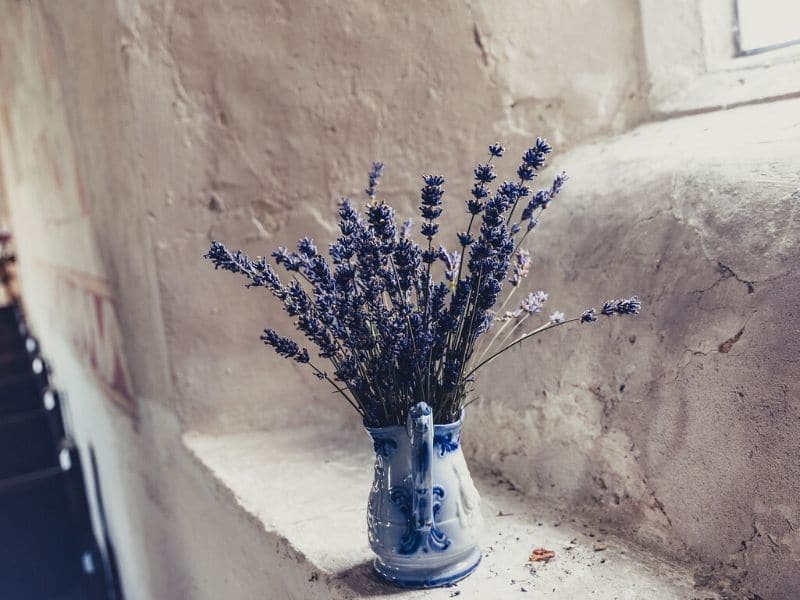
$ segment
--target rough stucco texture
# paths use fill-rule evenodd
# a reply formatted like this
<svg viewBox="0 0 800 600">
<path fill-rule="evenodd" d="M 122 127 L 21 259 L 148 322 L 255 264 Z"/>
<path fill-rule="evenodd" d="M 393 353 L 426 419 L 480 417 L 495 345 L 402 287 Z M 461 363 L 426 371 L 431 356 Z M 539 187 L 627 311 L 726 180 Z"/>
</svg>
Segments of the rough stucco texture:
<svg viewBox="0 0 800 600">
<path fill-rule="evenodd" d="M 436 167 L 466 188 L 473 157 L 482 156 L 486 144 L 497 138 L 521 145 L 539 132 L 571 143 L 620 128 L 639 118 L 638 63 L 635 58 L 637 8 L 631 2 L 584 10 L 585 2 L 568 3 L 567 8 L 536 11 L 522 3 L 500 9 L 451 3 L 420 5 L 413 10 L 402 4 L 365 2 L 352 4 L 257 3 L 248 1 L 174 5 L 144 2 L 123 12 L 122 50 L 141 154 L 140 166 L 147 193 L 141 201 L 149 209 L 161 281 L 161 294 L 181 412 L 188 420 L 213 422 L 237 420 L 258 426 L 276 419 L 299 423 L 315 417 L 317 402 L 330 403 L 330 397 L 270 357 L 256 363 L 285 374 L 269 388 L 276 397 L 311 396 L 315 402 L 270 414 L 269 420 L 253 416 L 263 404 L 263 372 L 253 366 L 257 343 L 255 325 L 266 321 L 263 298 L 237 290 L 233 281 L 187 269 L 210 238 L 222 239 L 260 255 L 310 232 L 320 240 L 332 236 L 331 216 L 340 195 L 360 195 L 369 162 L 378 158 L 390 165 L 383 188 L 389 199 L 410 212 L 419 188 L 419 174 Z M 619 33 L 621 44 L 608 46 L 601 34 L 584 39 L 583 52 L 548 64 L 538 57 L 547 48 L 567 49 L 561 30 L 569 27 L 569 14 L 615 26 L 620 13 L 631 30 Z M 208 327 L 224 318 L 217 310 L 234 305 L 252 318 L 226 318 L 224 329 Z M 604 93 L 598 98 L 593 79 L 601 61 L 610 66 L 604 73 Z M 519 14 L 529 14 L 532 29 L 526 32 L 512 25 Z M 511 77 L 511 60 L 525 77 Z M 221 363 L 217 373 L 207 370 L 208 361 Z M 563 69 L 572 73 L 568 79 L 557 76 Z M 242 390 L 232 403 L 231 390 Z"/>
<path fill-rule="evenodd" d="M 155 420 L 211 431 L 285 427 L 314 421 L 358 427 L 350 413 L 309 377 L 262 350 L 257 339 L 261 326 L 280 321 L 273 306 L 199 260 L 210 239 L 222 239 L 259 255 L 309 233 L 321 241 L 332 236 L 331 219 L 339 195 L 359 196 L 367 164 L 377 158 L 389 164 L 382 191 L 401 213 L 412 214 L 421 172 L 443 172 L 455 207 L 486 144 L 501 139 L 516 155 L 538 133 L 571 150 L 553 159 L 573 177 L 562 201 L 547 212 L 533 244 L 536 267 L 530 285 L 549 291 L 551 308 L 574 312 L 612 295 L 639 292 L 646 306 L 640 319 L 554 333 L 482 378 L 484 398 L 469 409 L 467 440 L 473 459 L 499 471 L 521 489 L 568 508 L 587 511 L 646 544 L 705 564 L 702 573 L 728 587 L 779 599 L 800 586 L 797 338 L 798 106 L 781 104 L 647 125 L 613 141 L 589 141 L 628 129 L 645 116 L 638 3 L 632 1 L 536 3 L 333 3 L 232 1 L 176 2 L 18 2 L 0 0 L 0 124 L 4 189 L 16 231 L 28 311 L 45 339 L 51 324 L 80 322 L 75 314 L 56 315 L 46 294 L 55 264 L 99 276 L 115 308 L 132 397 L 143 417 L 94 418 L 100 403 L 76 403 L 74 419 L 82 444 L 96 443 L 101 464 L 136 465 L 109 510 L 112 529 L 120 532 L 120 562 L 151 583 L 142 598 L 224 583 L 225 573 L 202 573 L 175 557 L 163 564 L 146 556 L 146 541 L 128 539 L 136 530 L 149 539 L 161 539 L 203 478 L 182 455 L 175 427 L 158 425 Z M 80 220 L 53 221 L 51 211 L 65 193 L 54 173 L 74 173 Z M 150 445 L 161 443 L 181 476 L 148 467 Z M 48 156 L 42 139 L 73 140 Z M 212 539 L 226 527 L 222 520 L 202 530 Z M 52 352 L 68 352 L 69 339 L 51 341 Z M 175 540 L 191 539 L 190 527 L 183 522 Z M 222 514 L 212 500 L 197 513 Z M 99 421 L 112 432 L 93 433 Z"/>
<path fill-rule="evenodd" d="M 797 101 L 643 126 L 617 140 L 583 147 L 555 160 L 573 176 L 562 202 L 546 211 L 533 244 L 533 285 L 551 292 L 550 307 L 573 314 L 608 297 L 639 292 L 645 306 L 640 318 L 559 332 L 512 355 L 508 363 L 483 376 L 483 399 L 471 408 L 469 433 L 475 458 L 497 468 L 522 489 L 560 504 L 581 506 L 628 529 L 643 542 L 672 548 L 677 554 L 702 556 L 733 589 L 752 589 L 765 598 L 786 598 L 789 590 L 800 589 L 798 480 L 800 411 L 798 303 L 800 292 L 800 225 L 797 216 L 800 191 L 796 161 L 800 144 Z"/>
</svg>

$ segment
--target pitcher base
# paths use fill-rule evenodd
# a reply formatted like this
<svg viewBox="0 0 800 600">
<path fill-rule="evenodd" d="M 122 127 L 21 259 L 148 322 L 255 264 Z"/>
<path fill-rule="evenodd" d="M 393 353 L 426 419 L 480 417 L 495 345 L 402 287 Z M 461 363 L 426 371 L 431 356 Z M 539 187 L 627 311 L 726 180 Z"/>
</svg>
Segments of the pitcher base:
<svg viewBox="0 0 800 600">
<path fill-rule="evenodd" d="M 475 547 L 467 556 L 458 562 L 433 569 L 427 569 L 423 566 L 408 566 L 398 567 L 383 562 L 379 557 L 374 560 L 374 569 L 386 581 L 397 586 L 412 588 L 432 588 L 450 585 L 465 578 L 475 570 L 480 562 L 482 555 L 479 548 Z"/>
</svg>

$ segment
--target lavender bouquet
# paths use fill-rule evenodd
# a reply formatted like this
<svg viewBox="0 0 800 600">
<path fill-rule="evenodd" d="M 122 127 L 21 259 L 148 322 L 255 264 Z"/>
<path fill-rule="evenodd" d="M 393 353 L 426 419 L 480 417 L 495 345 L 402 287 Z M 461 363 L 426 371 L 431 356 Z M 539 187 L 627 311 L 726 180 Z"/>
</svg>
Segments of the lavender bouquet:
<svg viewBox="0 0 800 600">
<path fill-rule="evenodd" d="M 329 246 L 329 262 L 310 238 L 300 239 L 296 252 L 279 247 L 271 256 L 289 275 L 285 283 L 263 256 L 251 259 L 240 251 L 229 251 L 221 242 L 213 241 L 206 256 L 219 268 L 243 275 L 249 287 L 265 288 L 280 300 L 302 335 L 317 348 L 316 354 L 330 363 L 329 370 L 316 361 L 307 348 L 269 328 L 260 338 L 282 356 L 308 366 L 318 378 L 329 383 L 361 416 L 368 427 L 406 424 L 409 409 L 422 400 L 432 408 L 436 424 L 456 421 L 470 397 L 477 372 L 510 349 L 543 332 L 571 322 L 592 323 L 602 316 L 638 314 L 641 305 L 637 296 L 605 302 L 599 312 L 593 307 L 570 319 L 554 311 L 547 320 L 529 330 L 528 320 L 542 311 L 548 296 L 542 290 L 512 301 L 529 272 L 531 259 L 524 242 L 539 223 L 542 214 L 563 188 L 567 174 L 558 174 L 549 187 L 535 191 L 530 187 L 552 149 L 541 137 L 524 154 L 516 172 L 518 180 L 490 187 L 496 178 L 494 161 L 505 154 L 499 143 L 489 146 L 488 161 L 475 167 L 471 197 L 465 202 L 469 218 L 466 230 L 458 234 L 458 250 L 449 250 L 437 241 L 445 181 L 440 175 L 424 176 L 420 199 L 422 245 L 411 239 L 412 221 L 397 224 L 394 210 L 376 196 L 384 164 L 374 163 L 370 172 L 363 217 L 348 198 L 341 202 L 338 213 L 341 236 Z"/>
</svg>

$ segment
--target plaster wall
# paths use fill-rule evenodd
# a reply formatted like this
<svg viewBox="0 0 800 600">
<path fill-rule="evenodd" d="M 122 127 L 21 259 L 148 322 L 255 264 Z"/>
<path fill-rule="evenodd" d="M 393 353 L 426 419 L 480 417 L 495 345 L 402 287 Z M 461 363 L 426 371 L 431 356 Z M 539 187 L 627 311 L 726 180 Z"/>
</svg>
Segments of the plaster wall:
<svg viewBox="0 0 800 600">
<path fill-rule="evenodd" d="M 635 2 L 598 5 L 578 2 L 559 10 L 522 3 L 498 6 L 443 3 L 414 7 L 389 3 L 318 4 L 234 2 L 174 5 L 144 2 L 121 9 L 124 64 L 137 133 L 144 148 L 140 166 L 156 259 L 179 413 L 186 419 L 209 427 L 270 426 L 277 422 L 297 424 L 318 419 L 320 411 L 351 417 L 323 391 L 283 363 L 257 351 L 260 327 L 276 317 L 263 297 L 236 289 L 235 284 L 190 267 L 211 238 L 226 240 L 260 255 L 309 233 L 321 240 L 332 236 L 331 216 L 341 195 L 360 196 L 369 162 L 380 159 L 388 164 L 383 189 L 388 198 L 409 214 L 414 210 L 422 172 L 437 168 L 465 190 L 473 163 L 483 155 L 485 145 L 498 137 L 520 146 L 538 132 L 572 143 L 624 127 L 640 118 L 641 108 Z M 565 48 L 578 45 L 563 37 L 571 18 L 608 24 L 585 40 L 580 53 L 566 54 Z M 602 60 L 606 64 L 604 93 L 598 96 L 593 80 Z M 266 389 L 263 369 L 282 373 Z M 560 57 L 548 66 L 537 57 L 546 51 Z M 529 31 L 512 24 L 521 20 L 531 24 Z M 608 45 L 610 31 L 621 43 Z M 209 361 L 220 365 L 217 371 L 206 369 Z M 223 306 L 240 314 L 223 316 Z M 511 62 L 523 77 L 512 77 Z M 275 399 L 265 411 L 265 395 Z M 562 69 L 575 77 L 561 78 Z"/>
<path fill-rule="evenodd" d="M 613 140 L 585 145 L 555 159 L 572 177 L 560 202 L 546 210 L 533 242 L 532 286 L 550 292 L 549 309 L 575 314 L 608 298 L 639 293 L 645 308 L 637 319 L 617 319 L 554 332 L 509 355 L 507 363 L 482 373 L 482 399 L 471 406 L 469 430 L 474 458 L 508 476 L 523 491 L 558 506 L 576 506 L 621 528 L 647 545 L 671 549 L 677 557 L 700 558 L 706 565 L 697 578 L 717 577 L 722 588 L 746 596 L 748 590 L 764 598 L 791 598 L 800 585 L 798 453 L 800 449 L 800 346 L 797 319 L 800 290 L 800 225 L 797 216 L 800 188 L 796 162 L 800 146 L 797 100 L 645 125 Z"/>
<path fill-rule="evenodd" d="M 211 432 L 282 428 L 316 422 L 357 430 L 354 415 L 300 371 L 260 347 L 260 328 L 281 321 L 272 303 L 199 260 L 210 239 L 220 239 L 260 255 L 309 233 L 321 241 L 331 238 L 336 201 L 343 195 L 359 198 L 370 160 L 388 163 L 381 191 L 400 213 L 413 214 L 421 172 L 445 173 L 453 211 L 487 143 L 502 139 L 515 157 L 536 134 L 572 151 L 554 159 L 573 176 L 562 205 L 549 212 L 536 241 L 536 287 L 550 291 L 553 308 L 578 310 L 611 295 L 640 292 L 647 311 L 637 321 L 596 324 L 595 330 L 558 333 L 484 378 L 488 398 L 472 406 L 469 429 L 473 458 L 509 477 L 516 486 L 566 507 L 584 509 L 653 547 L 700 560 L 734 587 L 774 591 L 795 582 L 800 544 L 793 529 L 800 521 L 789 457 L 796 456 L 796 318 L 796 180 L 797 130 L 789 108 L 764 122 L 764 112 L 736 113 L 713 122 L 714 135 L 704 135 L 704 120 L 650 125 L 614 142 L 589 142 L 630 128 L 647 116 L 638 5 L 635 1 L 535 3 L 395 3 L 223 2 L 0 2 L 0 169 L 18 243 L 26 307 L 71 401 L 75 433 L 83 447 L 97 451 L 114 539 L 130 597 L 198 597 L 198 590 L 222 590 L 236 572 L 238 598 L 255 597 L 278 573 L 253 558 L 274 542 L 227 510 L 232 499 L 209 483 L 180 446 L 179 431 L 189 427 Z M 744 114 L 760 146 L 730 134 L 742 124 Z M 766 556 L 780 564 L 780 576 L 771 578 Z"/>
</svg>

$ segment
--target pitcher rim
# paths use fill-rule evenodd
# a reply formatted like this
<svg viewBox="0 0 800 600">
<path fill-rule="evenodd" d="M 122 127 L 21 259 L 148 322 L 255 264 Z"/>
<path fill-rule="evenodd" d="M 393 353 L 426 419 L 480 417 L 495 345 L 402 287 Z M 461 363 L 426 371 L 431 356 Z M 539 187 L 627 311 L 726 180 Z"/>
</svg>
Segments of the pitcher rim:
<svg viewBox="0 0 800 600">
<path fill-rule="evenodd" d="M 460 414 L 459 419 L 450 423 L 441 424 L 435 423 L 434 426 L 434 430 L 437 431 L 460 428 L 463 424 L 465 413 L 465 409 L 462 408 Z M 372 427 L 364 426 L 364 429 L 371 434 L 374 432 L 405 431 L 407 426 L 403 425 L 388 425 L 381 427 Z"/>
</svg>

